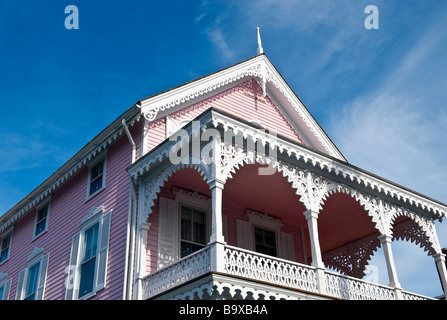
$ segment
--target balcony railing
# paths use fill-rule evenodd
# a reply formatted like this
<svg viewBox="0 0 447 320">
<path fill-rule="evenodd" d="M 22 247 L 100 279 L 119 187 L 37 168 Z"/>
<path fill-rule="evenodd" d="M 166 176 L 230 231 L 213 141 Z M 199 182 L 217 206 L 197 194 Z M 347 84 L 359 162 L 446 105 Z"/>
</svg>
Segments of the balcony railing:
<svg viewBox="0 0 447 320">
<path fill-rule="evenodd" d="M 209 273 L 211 270 L 210 247 L 206 247 L 194 253 L 150 274 L 143 279 L 143 299 L 148 299 L 154 296 L 162 293 L 179 286 L 202 275 Z"/>
<path fill-rule="evenodd" d="M 222 273 L 243 278 L 284 287 L 346 300 L 397 300 L 396 290 L 397 289 L 324 270 L 324 289 L 318 287 L 318 282 L 316 268 L 306 265 L 270 256 L 231 246 L 225 245 L 224 250 L 224 255 L 217 258 L 223 259 L 222 270 L 212 270 L 212 265 L 211 256 L 212 246 L 206 247 L 157 271 L 143 278 L 143 299 L 148 299 L 172 289 L 179 287 L 187 282 L 213 271 L 218 271 Z M 400 296 L 403 300 L 430 300 L 431 298 L 403 291 Z"/>
</svg>

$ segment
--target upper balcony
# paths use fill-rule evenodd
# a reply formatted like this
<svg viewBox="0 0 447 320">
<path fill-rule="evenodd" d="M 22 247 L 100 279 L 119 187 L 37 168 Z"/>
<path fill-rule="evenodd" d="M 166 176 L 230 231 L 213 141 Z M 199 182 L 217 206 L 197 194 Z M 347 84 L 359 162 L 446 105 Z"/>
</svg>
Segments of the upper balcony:
<svg viewBox="0 0 447 320">
<path fill-rule="evenodd" d="M 430 299 L 417 294 L 406 292 L 399 282 L 392 251 L 392 239 L 402 239 L 418 243 L 434 260 L 443 288 L 447 288 L 447 273 L 445 262 L 433 222 L 446 216 L 447 206 L 332 157 L 288 140 L 267 135 L 250 124 L 210 109 L 183 128 L 182 139 L 169 139 L 150 152 L 128 169 L 130 176 L 138 186 L 138 223 L 136 238 L 136 256 L 137 264 L 135 273 L 137 297 L 142 299 L 163 298 L 207 298 L 212 296 L 251 299 L 271 298 L 326 299 Z M 377 249 L 383 250 L 389 286 L 379 285 L 362 280 L 368 261 Z M 250 141 L 261 141 L 267 152 L 250 149 Z M 213 129 L 216 139 L 193 139 Z M 233 139 L 226 139 L 225 135 L 230 130 L 241 134 Z"/>
</svg>

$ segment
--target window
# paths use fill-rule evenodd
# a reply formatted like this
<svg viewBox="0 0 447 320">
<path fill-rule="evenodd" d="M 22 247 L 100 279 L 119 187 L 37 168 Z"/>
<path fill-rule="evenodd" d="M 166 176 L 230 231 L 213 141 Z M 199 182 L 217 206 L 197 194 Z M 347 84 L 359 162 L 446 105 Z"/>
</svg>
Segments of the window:
<svg viewBox="0 0 447 320">
<path fill-rule="evenodd" d="M 49 210 L 49 204 L 46 204 L 46 205 L 37 210 L 36 217 L 36 222 L 34 235 L 35 239 L 37 237 L 47 230 L 47 225 Z"/>
<path fill-rule="evenodd" d="M 273 256 L 277 256 L 276 239 L 276 235 L 275 231 L 270 230 L 266 229 L 256 226 L 254 226 L 254 235 L 255 251 L 261 253 Z"/>
<path fill-rule="evenodd" d="M 66 300 L 88 299 L 106 286 L 106 278 L 108 254 L 109 239 L 111 216 L 111 211 L 103 213 L 103 207 L 93 207 L 84 219 L 81 225 L 82 230 L 73 236 L 68 271 L 68 275 L 66 281 Z"/>
<path fill-rule="evenodd" d="M 43 300 L 48 266 L 49 260 L 49 254 L 43 254 L 44 250 L 36 247 L 27 260 L 27 267 L 19 273 L 18 286 L 17 284 L 16 300 Z"/>
<path fill-rule="evenodd" d="M 8 259 L 9 257 L 10 248 L 11 244 L 12 237 L 12 233 L 9 233 L 9 234 L 2 238 L 1 245 L 0 259 L 0 263 L 2 263 Z"/>
<path fill-rule="evenodd" d="M 190 254 L 203 248 L 206 244 L 205 221 L 206 216 L 206 212 L 204 211 L 182 205 L 181 206 L 181 226 L 180 249 L 180 257 L 182 258 Z"/>
<path fill-rule="evenodd" d="M 295 261 L 294 238 L 292 234 L 287 233 L 282 230 L 283 226 L 280 220 L 267 214 L 247 209 L 246 214 L 248 221 L 236 219 L 236 232 L 237 246 L 242 248 L 260 253 L 285 259 Z"/>
<path fill-rule="evenodd" d="M 96 262 L 98 233 L 99 223 L 96 223 L 85 231 L 84 241 L 83 256 L 81 261 L 80 272 L 80 279 L 79 298 L 84 296 L 93 292 L 94 279 Z"/>
<path fill-rule="evenodd" d="M 106 160 L 102 159 L 90 168 L 89 175 L 89 181 L 87 198 L 89 198 L 96 194 L 101 190 L 104 188 L 105 182 L 105 168 Z"/>
<path fill-rule="evenodd" d="M 26 287 L 24 300 L 35 300 L 36 296 L 37 287 L 37 283 L 39 274 L 40 266 L 40 261 L 36 262 L 33 266 L 29 268 L 28 273 L 28 275 Z"/>
<path fill-rule="evenodd" d="M 157 268 L 162 268 L 175 261 L 193 253 L 201 249 L 207 245 L 209 241 L 211 228 L 210 223 L 211 202 L 209 197 L 200 194 L 196 192 L 185 190 L 174 187 L 173 195 L 176 199 L 170 199 L 163 197 L 159 197 L 158 201 L 158 239 Z"/>
</svg>

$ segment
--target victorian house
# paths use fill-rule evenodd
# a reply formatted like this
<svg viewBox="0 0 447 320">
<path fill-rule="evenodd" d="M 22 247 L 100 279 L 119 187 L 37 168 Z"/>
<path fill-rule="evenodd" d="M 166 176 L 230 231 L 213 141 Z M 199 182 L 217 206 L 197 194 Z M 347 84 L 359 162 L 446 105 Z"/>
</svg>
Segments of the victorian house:
<svg viewBox="0 0 447 320">
<path fill-rule="evenodd" d="M 394 263 L 392 247 L 393 238 L 415 241 L 434 259 L 443 288 L 447 288 L 445 257 L 437 237 L 434 222 L 447 216 L 447 205 L 401 186 L 350 164 L 326 134 L 264 53 L 258 37 L 258 54 L 247 60 L 154 96 L 139 101 L 112 123 L 37 188 L 0 218 L 0 298 L 5 299 L 283 299 L 401 299 L 434 299 L 410 292 L 401 286 Z M 383 250 L 387 266 L 388 286 L 362 280 L 368 261 L 375 250 Z"/>
</svg>

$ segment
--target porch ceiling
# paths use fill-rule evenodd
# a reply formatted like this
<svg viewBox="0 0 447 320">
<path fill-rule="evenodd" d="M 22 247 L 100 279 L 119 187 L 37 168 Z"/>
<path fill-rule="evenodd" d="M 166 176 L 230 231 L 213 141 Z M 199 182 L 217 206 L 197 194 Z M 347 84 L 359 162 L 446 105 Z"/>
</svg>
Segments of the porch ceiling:
<svg viewBox="0 0 447 320">
<path fill-rule="evenodd" d="M 321 250 L 323 254 L 331 250 L 353 241 L 366 237 L 377 232 L 371 219 L 366 210 L 354 199 L 349 195 L 341 193 L 337 193 L 329 197 L 323 206 L 318 218 L 318 224 Z"/>
<path fill-rule="evenodd" d="M 241 207 L 266 213 L 298 228 L 303 227 L 306 234 L 305 239 L 308 253 L 310 254 L 310 242 L 307 227 L 307 222 L 304 215 L 305 207 L 299 200 L 300 196 L 296 194 L 292 186 L 281 173 L 276 172 L 272 175 L 258 175 L 258 169 L 263 165 L 255 164 L 249 164 L 241 167 L 225 184 L 223 192 L 223 208 L 228 203 L 236 204 Z M 338 193 L 330 196 L 325 202 L 319 215 L 318 222 L 320 244 L 322 253 L 327 252 L 353 241 L 360 239 L 377 232 L 370 217 L 361 205 L 347 194 Z M 185 168 L 175 173 L 169 180 L 170 184 L 201 193 L 210 197 L 211 193 L 207 184 L 199 173 L 193 169 Z"/>
<path fill-rule="evenodd" d="M 305 207 L 300 201 L 300 197 L 295 192 L 290 183 L 283 177 L 281 173 L 276 172 L 272 175 L 258 175 L 258 169 L 265 166 L 254 164 L 244 166 L 238 170 L 232 179 L 227 180 L 224 188 L 223 195 L 224 206 L 226 201 L 231 202 L 235 202 L 246 208 L 269 214 L 284 221 L 286 220 L 292 224 L 299 226 L 306 226 L 307 223 L 303 214 Z"/>
<path fill-rule="evenodd" d="M 224 206 L 226 201 L 236 202 L 250 209 L 263 212 L 299 227 L 303 227 L 306 232 L 307 253 L 311 253 L 309 237 L 307 233 L 307 222 L 304 215 L 305 207 L 299 200 L 300 196 L 296 194 L 291 184 L 278 172 L 272 175 L 258 175 L 258 164 L 244 166 L 237 171 L 233 178 L 226 182 L 223 194 Z M 319 215 L 318 222 L 320 245 L 323 253 L 339 247 L 347 243 L 360 239 L 376 232 L 370 217 L 361 205 L 348 195 L 344 194 L 334 194 L 328 198 Z"/>
</svg>

